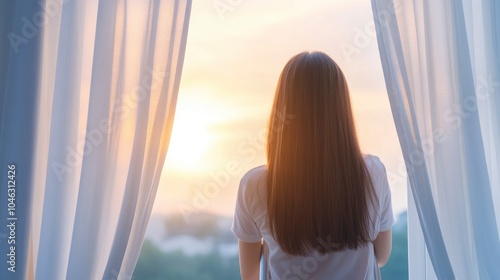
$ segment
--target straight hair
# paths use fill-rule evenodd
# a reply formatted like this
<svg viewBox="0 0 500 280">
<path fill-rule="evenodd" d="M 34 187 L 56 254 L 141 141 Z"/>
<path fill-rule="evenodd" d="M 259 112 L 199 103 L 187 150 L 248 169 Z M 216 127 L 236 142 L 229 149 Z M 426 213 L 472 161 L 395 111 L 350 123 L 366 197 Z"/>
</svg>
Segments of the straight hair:
<svg viewBox="0 0 500 280">
<path fill-rule="evenodd" d="M 346 79 L 338 65 L 327 55 L 321 52 L 303 52 L 291 58 L 282 71 L 277 86 L 268 128 L 267 157 L 267 198 L 268 220 L 271 233 L 284 252 L 290 255 L 306 255 L 315 249 L 324 254 L 347 249 L 355 249 L 371 241 L 369 236 L 370 220 L 368 203 L 373 201 L 373 186 L 358 143 Z M 321 246 L 322 242 L 331 246 Z"/>
</svg>

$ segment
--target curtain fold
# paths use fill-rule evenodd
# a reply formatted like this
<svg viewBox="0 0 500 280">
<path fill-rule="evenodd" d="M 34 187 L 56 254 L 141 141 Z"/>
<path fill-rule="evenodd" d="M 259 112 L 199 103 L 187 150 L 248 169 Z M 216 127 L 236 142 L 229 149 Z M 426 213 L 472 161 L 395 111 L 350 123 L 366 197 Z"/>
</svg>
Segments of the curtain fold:
<svg viewBox="0 0 500 280">
<path fill-rule="evenodd" d="M 14 275 L 0 271 L 0 279 L 130 279 L 139 255 L 169 143 L 183 63 L 191 6 L 191 0 L 122 0 L 100 1 L 47 0 L 33 3 L 1 4 L 5 8 L 22 13 L 11 13 L 1 30 L 2 34 L 21 29 L 25 21 L 23 16 L 38 26 L 38 32 L 25 44 L 19 45 L 19 56 L 11 45 L 1 47 L 11 52 L 5 56 L 10 62 L 7 68 L 2 62 L 0 77 L 2 109 L 0 122 L 2 133 L 0 141 L 2 170 L 8 166 L 3 162 L 17 162 L 23 173 L 23 188 L 18 194 L 26 203 L 18 206 L 26 226 L 18 228 L 19 252 L 18 273 Z M 22 132 L 11 139 L 3 136 L 16 131 Z M 0 213 L 4 218 L 7 214 L 2 207 Z M 36 23 L 37 17 L 45 19 Z"/>
<path fill-rule="evenodd" d="M 0 279 L 24 279 L 29 260 L 28 255 L 30 243 L 30 222 L 28 218 L 31 210 L 32 192 L 37 179 L 30 176 L 35 167 L 33 163 L 34 158 L 37 106 L 39 97 L 34 94 L 38 89 L 38 83 L 40 79 L 40 69 L 41 57 L 40 52 L 41 40 L 37 35 L 38 29 L 34 26 L 27 24 L 25 20 L 42 10 L 34 1 L 1 1 L 0 6 L 0 30 L 2 37 L 0 41 L 0 200 L 0 261 L 2 265 L 0 272 Z"/>
<path fill-rule="evenodd" d="M 422 231 L 422 239 L 418 239 L 418 233 L 410 232 L 409 246 L 410 252 L 410 279 L 495 279 L 500 273 L 500 243 L 499 239 L 500 217 L 500 148 L 499 97 L 500 88 L 498 35 L 500 28 L 498 21 L 498 3 L 491 0 L 474 1 L 470 0 L 454 1 L 413 1 L 371 0 L 377 31 L 377 38 L 390 102 L 408 173 L 409 185 L 414 203 L 409 203 L 410 229 Z M 415 271 L 417 267 L 426 271 Z M 432 266 L 425 265 L 429 260 Z"/>
</svg>

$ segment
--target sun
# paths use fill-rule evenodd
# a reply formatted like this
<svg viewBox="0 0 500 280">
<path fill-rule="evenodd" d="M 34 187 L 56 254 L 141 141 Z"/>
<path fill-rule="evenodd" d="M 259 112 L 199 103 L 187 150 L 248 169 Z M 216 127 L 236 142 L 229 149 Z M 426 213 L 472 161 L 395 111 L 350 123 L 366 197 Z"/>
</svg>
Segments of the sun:
<svg viewBox="0 0 500 280">
<path fill-rule="evenodd" d="M 207 127 L 196 113 L 194 115 L 192 111 L 188 113 L 184 110 L 180 110 L 176 113 L 170 142 L 167 154 L 167 160 L 169 161 L 177 167 L 193 168 L 201 164 L 201 160 L 209 144 L 209 135 Z"/>
</svg>

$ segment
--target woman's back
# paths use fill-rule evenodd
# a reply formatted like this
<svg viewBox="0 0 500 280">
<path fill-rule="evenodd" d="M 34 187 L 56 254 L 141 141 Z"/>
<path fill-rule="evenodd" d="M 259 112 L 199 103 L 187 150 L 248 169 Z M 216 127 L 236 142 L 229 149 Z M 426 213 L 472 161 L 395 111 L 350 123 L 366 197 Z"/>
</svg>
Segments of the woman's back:
<svg viewBox="0 0 500 280">
<path fill-rule="evenodd" d="M 319 52 L 303 52 L 291 58 L 284 68 L 278 81 L 269 123 L 267 139 L 267 165 L 252 170 L 242 179 L 237 203 L 233 231 L 239 239 L 240 267 L 243 279 L 256 279 L 261 237 L 269 247 L 271 272 L 276 279 L 372 279 L 378 265 L 383 265 L 390 255 L 392 215 L 389 189 L 384 167 L 377 157 L 370 156 L 364 157 L 358 143 L 347 82 L 339 66 L 326 54 Z"/>
<path fill-rule="evenodd" d="M 321 254 L 316 250 L 305 256 L 293 256 L 284 252 L 270 233 L 267 216 L 267 196 L 266 192 L 267 172 L 266 166 L 261 166 L 251 170 L 242 178 L 239 189 L 236 210 L 232 230 L 239 240 L 250 243 L 257 242 L 263 239 L 269 250 L 269 267 L 272 279 L 370 279 L 374 279 L 378 268 L 374 252 L 373 243 L 369 242 L 355 250 L 348 249 L 328 254 Z M 364 159 L 373 183 L 376 201 L 369 207 L 370 219 L 373 222 L 369 229 L 370 240 L 374 240 L 380 232 L 389 230 L 394 222 L 391 205 L 390 191 L 384 166 L 377 156 L 367 155 Z M 327 250 L 335 248 L 336 244 L 327 239 L 318 238 L 318 245 Z"/>
</svg>

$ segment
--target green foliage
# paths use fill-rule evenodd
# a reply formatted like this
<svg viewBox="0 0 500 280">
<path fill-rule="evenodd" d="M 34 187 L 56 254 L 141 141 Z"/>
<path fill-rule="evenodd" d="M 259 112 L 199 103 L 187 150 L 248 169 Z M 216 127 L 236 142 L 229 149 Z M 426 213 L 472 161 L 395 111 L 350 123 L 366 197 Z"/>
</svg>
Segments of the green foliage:
<svg viewBox="0 0 500 280">
<path fill-rule="evenodd" d="M 215 251 L 205 255 L 187 256 L 179 251 L 168 253 L 162 253 L 151 241 L 147 240 L 144 243 L 138 263 L 134 272 L 133 279 L 140 280 L 204 280 L 227 279 L 240 279 L 238 257 L 226 258 L 221 257 L 219 253 Z"/>
<path fill-rule="evenodd" d="M 390 258 L 388 262 L 381 270 L 382 280 L 402 280 L 409 279 L 408 268 L 408 250 L 407 227 L 407 221 L 406 212 L 398 216 L 398 222 L 394 225 L 393 230 L 393 243 L 392 250 Z"/>
<path fill-rule="evenodd" d="M 133 280 L 213 280 L 235 280 L 240 279 L 239 265 L 237 256 L 227 258 L 221 256 L 216 249 L 207 254 L 200 254 L 192 256 L 186 255 L 180 251 L 165 253 L 161 251 L 150 241 L 146 240 L 143 245 L 140 257 L 133 276 Z M 381 269 L 382 279 L 387 280 L 401 280 L 408 279 L 408 249 L 406 212 L 398 217 L 398 221 L 393 228 L 393 249 L 388 263 Z M 225 233 L 220 233 L 212 234 L 217 231 L 216 226 L 203 223 L 203 225 L 207 226 L 203 236 L 206 237 L 208 232 L 217 237 L 216 239 L 225 239 Z M 170 233 L 186 234 L 187 229 L 181 230 L 173 225 L 182 223 L 180 220 L 171 219 L 166 222 L 169 223 Z M 215 224 L 215 220 L 211 221 Z"/>
</svg>

